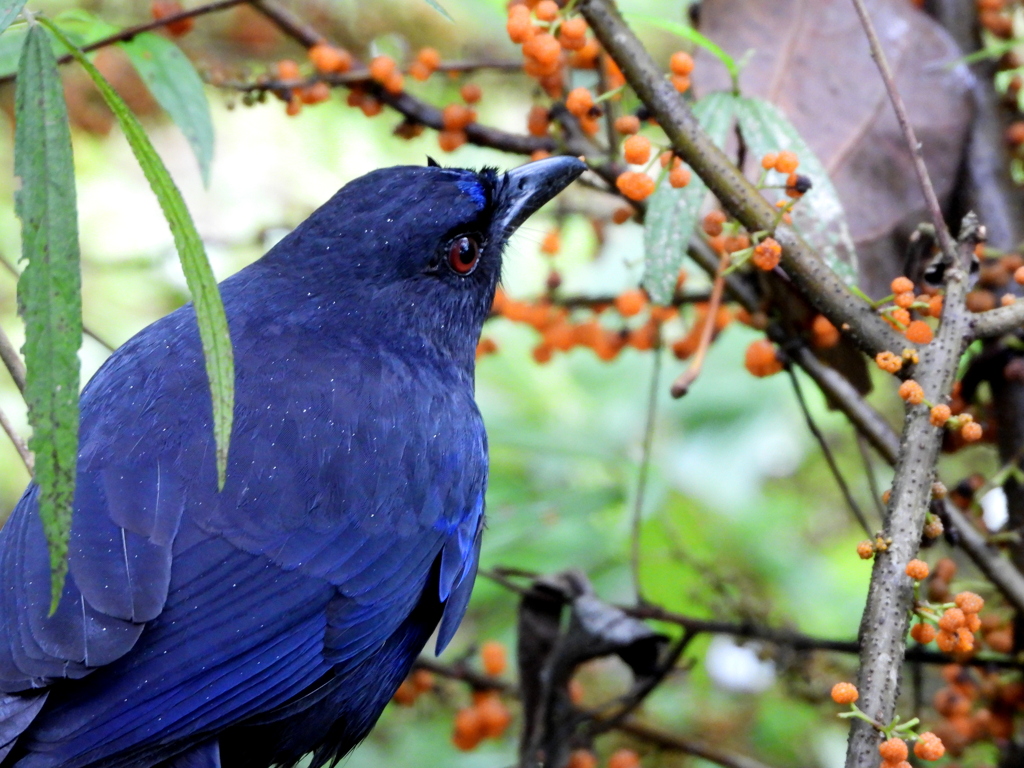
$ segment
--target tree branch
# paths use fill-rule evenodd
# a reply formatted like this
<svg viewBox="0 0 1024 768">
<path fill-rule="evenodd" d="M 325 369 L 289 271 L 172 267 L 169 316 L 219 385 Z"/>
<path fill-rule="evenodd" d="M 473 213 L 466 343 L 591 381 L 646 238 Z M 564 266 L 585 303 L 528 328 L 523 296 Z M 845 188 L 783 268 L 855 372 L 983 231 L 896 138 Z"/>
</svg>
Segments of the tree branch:
<svg viewBox="0 0 1024 768">
<path fill-rule="evenodd" d="M 19 390 L 23 394 L 25 389 L 26 371 L 23 360 L 4 330 L 0 326 L 0 358 L 7 369 Z"/>
<path fill-rule="evenodd" d="M 26 443 L 14 428 L 7 415 L 0 409 L 0 426 L 10 439 L 26 467 L 30 475 L 34 473 L 34 458 Z"/>
<path fill-rule="evenodd" d="M 971 321 L 971 331 L 973 339 L 994 338 L 1024 329 L 1024 300 L 1019 299 L 1012 304 L 972 315 Z"/>
<path fill-rule="evenodd" d="M 784 247 L 783 266 L 814 306 L 838 328 L 845 328 L 862 349 L 872 355 L 884 350 L 897 352 L 912 345 L 888 325 L 868 303 L 853 294 L 837 275 L 786 225 L 775 226 L 778 212 L 710 139 L 680 95 L 666 79 L 651 57 L 623 20 L 612 0 L 581 0 L 580 9 L 602 44 L 619 66 L 630 85 L 655 116 L 677 152 L 705 182 L 726 208 L 750 231 L 774 230 L 774 238 Z"/>
</svg>

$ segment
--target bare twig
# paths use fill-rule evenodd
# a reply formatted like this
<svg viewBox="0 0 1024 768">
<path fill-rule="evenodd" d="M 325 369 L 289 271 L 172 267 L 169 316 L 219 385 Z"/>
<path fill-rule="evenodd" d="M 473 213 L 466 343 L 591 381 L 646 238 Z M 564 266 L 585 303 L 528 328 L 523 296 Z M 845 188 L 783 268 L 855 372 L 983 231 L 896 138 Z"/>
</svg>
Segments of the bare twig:
<svg viewBox="0 0 1024 768">
<path fill-rule="evenodd" d="M 26 372 L 24 363 L 21 358 L 18 352 L 4 330 L 0 326 L 0 358 L 7 369 L 19 390 L 24 394 Z"/>
<path fill-rule="evenodd" d="M 14 428 L 7 415 L 0 409 L 0 426 L 10 439 L 30 474 L 34 473 L 34 458 L 26 443 Z"/>
<path fill-rule="evenodd" d="M 1010 305 L 975 314 L 971 318 L 971 329 L 973 338 L 993 338 L 1018 331 L 1024 330 L 1024 300 L 1020 299 Z"/>
<path fill-rule="evenodd" d="M 649 388 L 647 409 L 642 446 L 642 455 L 638 473 L 636 493 L 631 524 L 631 569 L 637 603 L 644 603 L 640 577 L 640 569 L 641 549 L 640 542 L 644 501 L 652 454 L 663 351 L 661 341 L 661 332 L 659 327 L 653 353 L 654 357 Z"/>
<path fill-rule="evenodd" d="M 850 335 L 861 348 L 873 355 L 882 350 L 901 350 L 910 345 L 886 323 L 868 303 L 853 294 L 838 276 L 786 225 L 776 226 L 778 211 L 711 140 L 680 95 L 622 19 L 613 0 L 582 0 L 579 6 L 597 37 L 619 66 L 630 85 L 655 116 L 677 152 L 705 182 L 726 208 L 750 231 L 774 231 L 774 238 L 784 246 L 783 266 L 814 306 L 838 328 L 848 325 Z"/>
<path fill-rule="evenodd" d="M 926 512 L 928 508 L 942 436 L 941 430 L 930 423 L 928 405 L 920 404 L 908 408 L 883 536 L 891 542 L 886 551 L 876 553 L 869 591 L 860 629 L 861 650 L 858 683 L 860 708 L 877 722 L 888 723 L 894 716 L 913 594 L 911 580 L 905 573 L 906 565 L 917 553 Z M 917 380 L 930 402 L 942 402 L 951 390 L 960 356 L 966 344 L 969 320 L 964 301 L 967 290 L 967 269 L 980 232 L 977 218 L 969 213 L 962 224 L 958 260 L 947 269 L 946 295 L 939 329 L 934 340 L 922 348 Z M 875 768 L 878 762 L 879 733 L 867 721 L 855 720 L 851 725 L 846 768 Z"/>
<path fill-rule="evenodd" d="M 871 537 L 873 532 L 859 506 L 854 498 L 826 439 L 815 422 L 804 397 L 798 377 L 792 366 L 787 364 L 787 370 L 798 402 L 805 419 L 806 424 L 819 445 L 836 482 L 840 489 L 849 508 L 867 536 Z"/>
<path fill-rule="evenodd" d="M 855 430 L 856 444 L 864 466 L 864 470 L 868 483 L 874 506 L 880 519 L 884 519 L 885 513 L 885 509 L 881 500 L 881 489 L 878 482 L 871 456 L 867 448 L 867 443 L 865 438 L 860 431 Z"/>
<path fill-rule="evenodd" d="M 951 264 L 956 260 L 956 248 L 945 221 L 940 204 L 926 168 L 920 143 L 910 123 L 904 102 L 895 84 L 891 70 L 863 0 L 851 0 L 860 19 L 870 46 L 871 54 L 878 67 L 904 137 L 911 152 L 914 169 L 925 200 L 925 203 L 936 232 L 936 237 L 943 252 L 946 263 Z"/>
<path fill-rule="evenodd" d="M 716 323 L 716 318 L 725 288 L 725 272 L 729 264 L 729 254 L 723 251 L 715 274 L 711 296 L 697 349 L 692 361 L 685 371 L 676 378 L 671 387 L 670 394 L 675 398 L 680 398 L 686 394 L 701 372 L 704 360 L 712 340 Z"/>
</svg>

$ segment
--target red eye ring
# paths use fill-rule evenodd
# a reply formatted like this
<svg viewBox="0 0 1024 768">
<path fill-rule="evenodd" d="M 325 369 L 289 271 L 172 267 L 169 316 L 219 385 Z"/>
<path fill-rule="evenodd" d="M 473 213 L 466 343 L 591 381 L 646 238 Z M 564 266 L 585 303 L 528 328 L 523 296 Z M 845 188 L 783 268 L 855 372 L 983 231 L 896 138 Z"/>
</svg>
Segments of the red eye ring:
<svg viewBox="0 0 1024 768">
<path fill-rule="evenodd" d="M 469 275 L 475 268 L 479 260 L 480 248 L 478 241 L 471 235 L 460 235 L 451 241 L 448 252 L 448 264 L 458 275 Z"/>
</svg>

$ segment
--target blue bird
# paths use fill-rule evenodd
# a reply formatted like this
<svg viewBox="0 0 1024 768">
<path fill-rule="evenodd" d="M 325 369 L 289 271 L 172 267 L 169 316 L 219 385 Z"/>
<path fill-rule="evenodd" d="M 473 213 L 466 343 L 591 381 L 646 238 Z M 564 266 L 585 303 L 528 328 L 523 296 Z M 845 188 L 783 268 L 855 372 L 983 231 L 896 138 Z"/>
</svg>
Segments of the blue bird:
<svg viewBox="0 0 1024 768">
<path fill-rule="evenodd" d="M 474 398 L 475 347 L 499 278 L 503 246 L 520 223 L 585 170 L 576 158 L 557 157 L 503 172 L 401 166 L 373 172 L 348 184 L 261 259 L 220 284 L 236 360 L 236 407 L 226 484 L 218 493 L 210 399 L 193 307 L 189 304 L 147 327 L 113 354 L 82 393 L 80 445 L 68 577 L 58 610 L 49 617 L 50 574 L 35 485 L 29 486 L 0 535 L 0 768 L 262 768 L 291 765 L 312 752 L 312 766 L 331 765 L 365 737 L 435 629 L 439 653 L 451 639 L 466 609 L 477 568 L 487 477 L 487 438 Z"/>
</svg>

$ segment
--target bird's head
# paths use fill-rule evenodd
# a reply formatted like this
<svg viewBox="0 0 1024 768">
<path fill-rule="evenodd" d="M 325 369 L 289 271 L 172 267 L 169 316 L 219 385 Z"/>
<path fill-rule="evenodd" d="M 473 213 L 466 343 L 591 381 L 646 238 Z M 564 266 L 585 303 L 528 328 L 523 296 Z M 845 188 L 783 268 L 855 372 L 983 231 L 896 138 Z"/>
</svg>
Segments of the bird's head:
<svg viewBox="0 0 1024 768">
<path fill-rule="evenodd" d="M 390 331 L 408 335 L 462 357 L 473 352 L 483 322 L 489 312 L 501 270 L 502 252 L 509 237 L 527 217 L 579 176 L 586 167 L 579 159 L 561 156 L 530 163 L 507 172 L 442 168 L 432 162 L 425 167 L 399 166 L 374 171 L 347 184 L 265 257 L 265 265 L 304 282 L 303 288 L 322 305 L 327 301 L 353 328 L 361 322 L 379 332 L 385 322 Z"/>
</svg>

